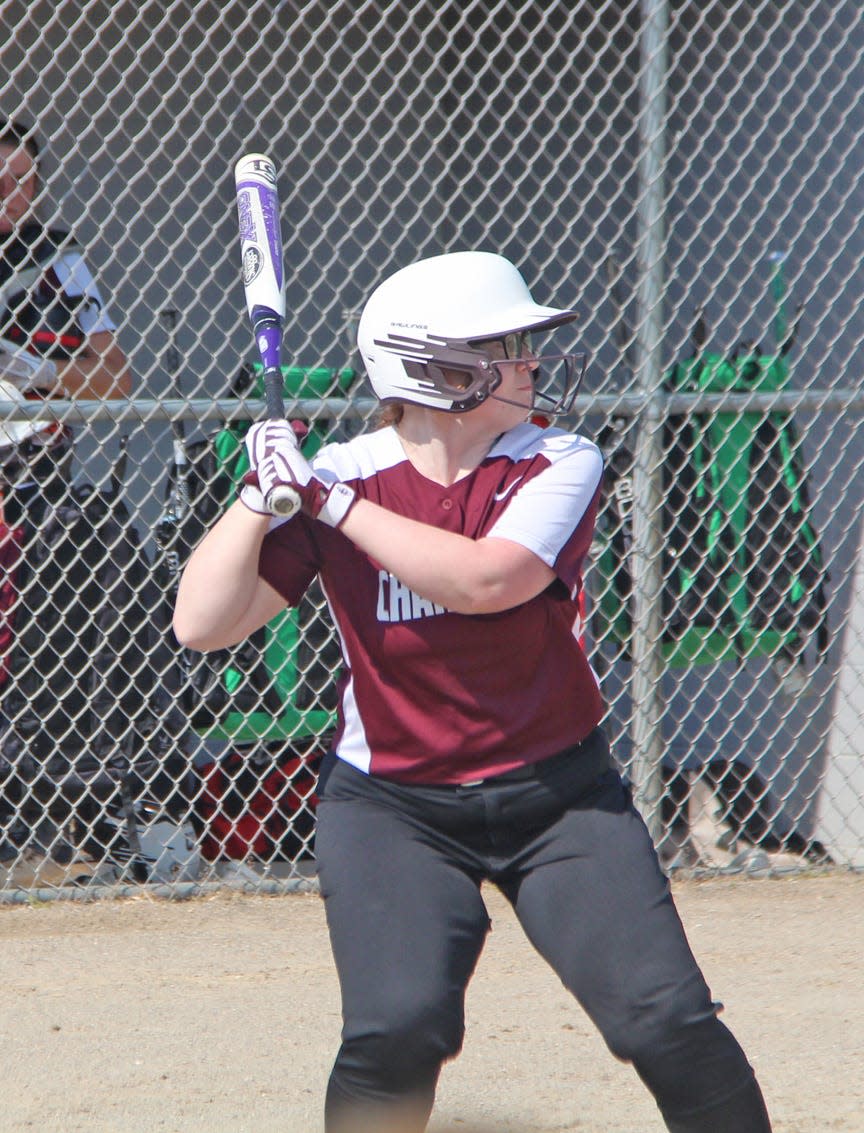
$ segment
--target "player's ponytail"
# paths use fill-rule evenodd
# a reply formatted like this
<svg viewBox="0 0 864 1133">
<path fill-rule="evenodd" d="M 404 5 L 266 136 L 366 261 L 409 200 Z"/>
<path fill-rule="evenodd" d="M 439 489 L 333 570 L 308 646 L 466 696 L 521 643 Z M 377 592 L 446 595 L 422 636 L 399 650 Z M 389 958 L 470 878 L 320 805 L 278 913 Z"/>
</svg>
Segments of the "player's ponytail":
<svg viewBox="0 0 864 1133">
<path fill-rule="evenodd" d="M 379 412 L 375 420 L 375 428 L 379 429 L 398 425 L 401 421 L 404 415 L 404 403 L 395 399 L 387 399 L 381 403 Z"/>
</svg>

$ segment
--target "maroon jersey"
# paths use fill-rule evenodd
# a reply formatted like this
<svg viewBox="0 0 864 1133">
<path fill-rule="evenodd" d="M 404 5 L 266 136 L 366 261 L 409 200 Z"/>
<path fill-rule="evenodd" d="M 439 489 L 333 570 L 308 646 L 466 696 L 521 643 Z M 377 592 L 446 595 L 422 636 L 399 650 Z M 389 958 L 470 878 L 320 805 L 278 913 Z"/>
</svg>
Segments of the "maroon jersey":
<svg viewBox="0 0 864 1133">
<path fill-rule="evenodd" d="M 516 607 L 493 614 L 469 615 L 453 612 L 413 592 L 353 544 L 341 532 L 301 516 L 273 522 L 262 547 L 259 574 L 293 606 L 318 573 L 340 638 L 344 660 L 339 725 L 334 747 L 339 756 L 363 771 L 402 782 L 453 784 L 489 777 L 548 757 L 587 737 L 604 713 L 597 681 L 578 640 L 581 569 L 592 537 L 603 462 L 597 447 L 582 437 L 525 423 L 504 434 L 476 470 L 446 488 L 424 477 L 409 462 L 393 427 L 322 448 L 311 463 L 320 479 L 349 483 L 358 495 L 389 510 L 470 538 L 501 537 L 526 546 L 552 568 L 556 577 L 543 593 Z"/>
</svg>

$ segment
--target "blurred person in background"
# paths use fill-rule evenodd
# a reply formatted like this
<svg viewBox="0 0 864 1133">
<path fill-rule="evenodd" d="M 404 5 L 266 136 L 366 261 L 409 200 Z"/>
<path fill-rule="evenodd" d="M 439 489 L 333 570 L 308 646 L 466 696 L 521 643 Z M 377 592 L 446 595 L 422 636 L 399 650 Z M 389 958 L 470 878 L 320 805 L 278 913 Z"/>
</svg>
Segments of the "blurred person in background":
<svg viewBox="0 0 864 1133">
<path fill-rule="evenodd" d="M 70 429 L 52 418 L 47 404 L 54 399 L 127 397 L 133 385 L 127 359 L 116 338 L 116 328 L 72 232 L 44 221 L 38 213 L 43 187 L 39 147 L 33 127 L 0 114 L 0 400 L 14 406 L 0 415 L 0 862 L 15 861 L 26 847 L 36 846 L 43 857 L 65 861 L 70 852 L 47 815 L 47 807 L 36 806 L 35 815 L 23 810 L 31 801 L 22 768 L 26 756 L 46 764 L 44 755 L 34 755 L 27 717 L 31 674 L 50 669 L 53 678 L 44 686 L 64 702 L 68 674 L 51 662 L 48 629 L 40 638 L 44 644 L 22 669 L 15 645 L 34 625 L 63 626 L 70 618 L 69 603 L 52 590 L 57 609 L 40 609 L 36 601 L 41 566 L 38 536 L 50 519 L 61 535 L 78 510 L 72 483 L 73 437 Z M 88 562 L 79 543 L 78 557 L 64 568 L 69 585 L 78 590 L 88 585 Z M 46 408 L 30 418 L 21 412 L 28 401 L 39 401 Z"/>
<path fill-rule="evenodd" d="M 11 383 L 28 398 L 118 398 L 128 396 L 133 386 L 127 359 L 116 338 L 116 328 L 72 232 L 46 224 L 39 218 L 38 205 L 43 190 L 40 168 L 40 149 L 32 127 L 0 116 L 0 379 Z M 2 487 L 5 518 L 13 526 L 34 506 L 40 514 L 46 502 L 63 497 L 69 474 L 71 439 L 68 429 L 58 426 L 16 454 L 15 466 L 4 470 Z"/>
</svg>

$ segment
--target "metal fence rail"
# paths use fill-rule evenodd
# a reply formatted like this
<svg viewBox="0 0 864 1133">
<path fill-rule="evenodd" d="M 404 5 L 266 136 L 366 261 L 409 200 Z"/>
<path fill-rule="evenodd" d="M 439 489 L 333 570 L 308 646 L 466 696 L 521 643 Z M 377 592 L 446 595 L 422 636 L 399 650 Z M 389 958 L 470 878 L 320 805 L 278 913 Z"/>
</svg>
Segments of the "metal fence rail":
<svg viewBox="0 0 864 1133">
<path fill-rule="evenodd" d="M 262 412 L 237 267 L 232 165 L 244 151 L 269 151 L 280 169 L 287 282 L 286 408 L 310 424 L 310 446 L 356 433 L 376 410 L 352 341 L 364 297 L 383 276 L 417 257 L 471 247 L 499 250 L 519 265 L 536 296 L 580 309 L 574 340 L 592 356 L 584 390 L 567 422 L 600 440 L 607 458 L 606 484 L 589 571 L 588 647 L 606 695 L 613 741 L 669 869 L 764 871 L 864 865 L 864 645 L 861 253 L 864 16 L 858 3 L 821 0 L 615 0 L 528 5 L 506 2 L 323 4 L 2 0 L 0 115 L 33 126 L 41 148 L 36 206 L 42 224 L 75 232 L 135 378 L 129 398 L 21 401 L 0 391 L 3 520 L 0 537 L 0 898 L 124 894 L 144 885 L 178 894 L 233 883 L 264 890 L 306 887 L 314 871 L 315 764 L 334 725 L 338 654 L 323 595 L 315 591 L 242 650 L 201 659 L 179 651 L 169 631 L 173 585 L 192 544 L 234 493 L 243 429 Z M 75 443 L 49 476 L 7 438 L 51 423 Z M 3 267 L 1 319 L 38 286 Z M 19 510 L 22 486 L 38 480 L 51 505 L 45 515 Z M 0 265 L 12 253 L 0 219 Z"/>
</svg>

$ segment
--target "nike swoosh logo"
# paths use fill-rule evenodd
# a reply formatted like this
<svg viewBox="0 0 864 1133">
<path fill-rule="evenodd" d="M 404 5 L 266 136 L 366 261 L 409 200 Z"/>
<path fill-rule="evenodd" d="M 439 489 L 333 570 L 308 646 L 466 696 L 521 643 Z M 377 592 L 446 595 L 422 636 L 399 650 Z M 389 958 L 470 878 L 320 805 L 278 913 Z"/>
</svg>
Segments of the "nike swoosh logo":
<svg viewBox="0 0 864 1133">
<path fill-rule="evenodd" d="M 523 477 L 520 476 L 504 489 L 501 491 L 494 494 L 493 497 L 494 501 L 499 502 L 505 499 L 521 481 Z"/>
</svg>

